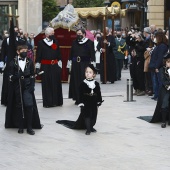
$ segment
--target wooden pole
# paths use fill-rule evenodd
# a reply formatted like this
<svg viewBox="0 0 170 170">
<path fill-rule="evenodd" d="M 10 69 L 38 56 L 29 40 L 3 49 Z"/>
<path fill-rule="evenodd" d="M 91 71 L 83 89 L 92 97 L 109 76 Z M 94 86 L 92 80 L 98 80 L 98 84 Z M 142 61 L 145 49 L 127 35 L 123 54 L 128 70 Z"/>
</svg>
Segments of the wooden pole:
<svg viewBox="0 0 170 170">
<path fill-rule="evenodd" d="M 103 58 L 104 60 L 104 82 L 105 84 L 107 80 L 106 76 L 107 77 L 106 69 L 107 71 L 106 66 L 107 68 L 106 63 L 106 52 L 105 50 L 103 57 L 105 58 Z M 106 37 L 106 16 L 103 16 L 103 38 L 105 41 Z M 104 42 L 104 49 L 106 50 L 106 45 Z"/>
<path fill-rule="evenodd" d="M 114 37 L 114 16 L 112 16 L 112 34 Z"/>
</svg>

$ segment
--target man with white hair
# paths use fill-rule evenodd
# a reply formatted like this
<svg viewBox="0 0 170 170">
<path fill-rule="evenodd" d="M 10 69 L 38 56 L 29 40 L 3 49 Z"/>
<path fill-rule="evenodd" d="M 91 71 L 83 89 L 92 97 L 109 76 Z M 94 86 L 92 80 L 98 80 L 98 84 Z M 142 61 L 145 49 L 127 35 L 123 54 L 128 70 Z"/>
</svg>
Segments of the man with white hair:
<svg viewBox="0 0 170 170">
<path fill-rule="evenodd" d="M 42 89 L 43 103 L 43 107 L 50 107 L 59 106 L 63 105 L 62 84 L 61 86 L 61 69 L 59 65 L 58 64 L 59 60 L 61 60 L 61 56 L 59 47 L 58 42 L 55 37 L 54 34 L 54 29 L 50 27 L 47 27 L 45 31 L 45 36 L 46 36 L 43 40 L 39 41 L 37 48 L 36 65 L 35 65 L 37 75 L 40 71 L 44 71 L 44 73 L 42 75 Z"/>
<path fill-rule="evenodd" d="M 156 25 L 150 25 L 151 33 L 154 34 L 157 32 L 156 27 Z"/>
</svg>

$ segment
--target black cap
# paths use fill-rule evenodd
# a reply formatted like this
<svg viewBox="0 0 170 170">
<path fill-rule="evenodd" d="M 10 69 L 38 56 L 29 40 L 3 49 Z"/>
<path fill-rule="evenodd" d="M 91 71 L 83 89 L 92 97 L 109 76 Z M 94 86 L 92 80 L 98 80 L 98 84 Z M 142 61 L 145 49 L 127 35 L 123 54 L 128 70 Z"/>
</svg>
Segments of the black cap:
<svg viewBox="0 0 170 170">
<path fill-rule="evenodd" d="M 164 56 L 164 59 L 170 59 L 170 53 L 166 53 Z"/>
<path fill-rule="evenodd" d="M 89 64 L 87 67 L 91 68 L 94 72 L 95 74 L 97 71 L 94 66 L 93 64 Z"/>
</svg>

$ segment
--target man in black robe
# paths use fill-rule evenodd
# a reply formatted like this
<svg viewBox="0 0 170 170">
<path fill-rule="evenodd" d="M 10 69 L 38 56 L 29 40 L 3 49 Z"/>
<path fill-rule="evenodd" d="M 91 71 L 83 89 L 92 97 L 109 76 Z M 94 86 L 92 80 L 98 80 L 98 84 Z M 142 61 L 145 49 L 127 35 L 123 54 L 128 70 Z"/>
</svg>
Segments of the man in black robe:
<svg viewBox="0 0 170 170">
<path fill-rule="evenodd" d="M 104 58 L 103 58 L 104 56 L 101 57 L 101 70 L 100 75 L 101 73 L 101 79 L 102 83 L 105 83 L 108 81 L 112 83 L 116 80 L 116 68 L 115 57 L 113 53 L 113 47 L 117 46 L 116 45 L 115 39 L 114 36 L 112 36 L 110 32 L 108 27 L 106 27 L 106 38 L 103 42 L 103 39 L 101 38 L 98 44 L 97 48 L 101 53 L 105 53 L 106 51 L 106 82 L 104 80 Z M 104 49 L 104 42 L 106 45 L 106 49 Z"/>
<path fill-rule="evenodd" d="M 8 69 L 9 77 L 8 75 L 9 81 L 9 90 L 7 106 L 6 110 L 5 127 L 6 128 L 19 128 L 18 133 L 21 134 L 24 132 L 24 128 L 27 128 L 27 133 L 34 136 L 35 132 L 31 129 L 33 128 L 40 129 L 42 128 L 39 117 L 34 93 L 35 80 L 34 73 L 34 67 L 33 62 L 31 59 L 27 58 L 27 53 L 28 47 L 24 45 L 17 47 L 17 51 L 18 55 L 9 63 L 9 71 Z"/>
<path fill-rule="evenodd" d="M 17 27 L 14 28 L 13 23 L 11 20 L 10 34 L 10 37 L 4 39 L 2 43 L 1 55 L 0 60 L 0 73 L 4 72 L 3 73 L 3 79 L 1 95 L 1 104 L 6 106 L 7 105 L 8 89 L 8 76 L 9 64 L 14 57 L 15 57 L 16 53 L 16 47 L 19 45 L 25 45 L 27 41 L 19 36 L 19 31 Z"/>
<path fill-rule="evenodd" d="M 61 56 L 59 47 L 58 42 L 55 38 L 54 33 L 54 29 L 49 27 L 45 30 L 46 39 L 45 37 L 43 40 L 39 41 L 37 48 L 36 65 L 35 65 L 37 75 L 40 71 L 44 71 L 44 74 L 42 74 L 42 91 L 43 103 L 43 107 L 52 107 L 59 106 L 63 105 L 63 98 L 61 80 L 61 68 L 58 64 L 58 61 L 61 60 Z"/>
<path fill-rule="evenodd" d="M 69 60 L 72 64 L 71 69 L 70 81 L 69 88 L 69 98 L 71 98 L 76 101 L 75 104 L 79 104 L 80 100 L 79 99 L 79 89 L 80 83 L 84 80 L 85 76 L 85 69 L 89 64 L 91 61 L 95 61 L 95 57 L 94 44 L 91 40 L 85 37 L 86 35 L 86 34 L 85 30 L 81 28 L 82 29 L 78 29 L 76 33 L 77 33 L 77 38 L 73 43 L 71 48 L 71 52 Z"/>
</svg>

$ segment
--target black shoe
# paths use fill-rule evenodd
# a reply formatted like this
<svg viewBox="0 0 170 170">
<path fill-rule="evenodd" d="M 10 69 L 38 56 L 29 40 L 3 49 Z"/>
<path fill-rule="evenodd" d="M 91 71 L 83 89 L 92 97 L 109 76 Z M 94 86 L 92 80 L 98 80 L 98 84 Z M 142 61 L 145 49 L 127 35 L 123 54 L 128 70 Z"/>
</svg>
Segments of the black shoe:
<svg viewBox="0 0 170 170">
<path fill-rule="evenodd" d="M 159 99 L 157 97 L 153 97 L 150 99 L 157 101 Z"/>
<path fill-rule="evenodd" d="M 27 133 L 31 135 L 34 135 L 35 133 L 32 129 L 28 130 L 27 128 Z"/>
<path fill-rule="evenodd" d="M 49 106 L 42 106 L 45 108 L 49 108 Z"/>
<path fill-rule="evenodd" d="M 90 132 L 88 131 L 87 130 L 85 134 L 87 135 L 90 135 Z"/>
<path fill-rule="evenodd" d="M 78 105 L 80 103 L 76 101 L 75 104 L 76 105 Z"/>
<path fill-rule="evenodd" d="M 91 132 L 97 132 L 97 130 L 93 128 L 92 127 Z"/>
<path fill-rule="evenodd" d="M 161 126 L 162 128 L 166 128 L 166 123 L 162 123 Z"/>
<path fill-rule="evenodd" d="M 23 129 L 19 129 L 18 132 L 19 134 L 23 134 L 24 132 L 24 130 Z"/>
</svg>

